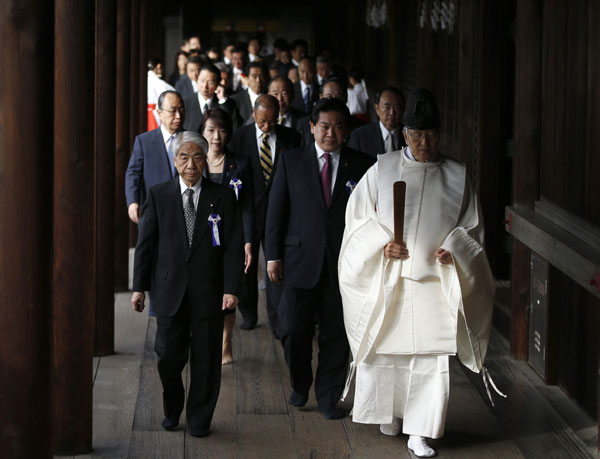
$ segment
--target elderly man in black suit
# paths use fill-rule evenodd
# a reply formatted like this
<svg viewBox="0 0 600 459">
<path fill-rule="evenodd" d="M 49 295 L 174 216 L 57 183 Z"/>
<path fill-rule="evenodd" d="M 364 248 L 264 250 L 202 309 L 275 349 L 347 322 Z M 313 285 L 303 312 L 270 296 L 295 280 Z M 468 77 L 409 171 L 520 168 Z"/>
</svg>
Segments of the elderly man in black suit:
<svg viewBox="0 0 600 459">
<path fill-rule="evenodd" d="M 282 125 L 289 128 L 296 129 L 299 119 L 303 117 L 304 114 L 291 106 L 294 96 L 294 91 L 293 84 L 289 78 L 281 76 L 277 76 L 270 81 L 268 87 L 268 94 L 273 96 L 279 101 L 279 113 L 278 124 Z"/>
<path fill-rule="evenodd" d="M 184 405 L 185 392 L 181 374 L 190 354 L 190 386 L 186 408 L 188 430 L 192 436 L 201 437 L 207 436 L 220 389 L 223 322 L 223 310 L 237 306 L 244 261 L 240 216 L 233 191 L 201 178 L 206 163 L 207 141 L 198 133 L 184 132 L 175 137 L 174 158 L 179 175 L 174 179 L 151 188 L 142 213 L 135 255 L 132 303 L 135 311 L 142 311 L 144 307 L 144 291 L 151 291 L 157 315 L 157 328 L 155 350 L 158 356 L 158 369 L 163 388 L 164 419 L 161 424 L 166 431 L 177 428 Z"/>
<path fill-rule="evenodd" d="M 402 133 L 403 127 L 401 120 L 405 106 L 405 100 L 401 91 L 394 87 L 388 86 L 377 93 L 375 100 L 374 107 L 379 119 L 378 121 L 359 128 L 351 132 L 348 146 L 367 153 L 374 157 L 387 152 L 399 150 L 406 145 Z"/>
<path fill-rule="evenodd" d="M 277 99 L 269 95 L 260 95 L 256 101 L 253 114 L 254 123 L 240 127 L 235 131 L 229 144 L 229 149 L 237 154 L 249 158 L 253 174 L 255 217 L 255 240 L 264 242 L 264 237 L 267 203 L 270 198 L 270 193 L 275 167 L 283 151 L 295 148 L 300 145 L 300 136 L 296 131 L 277 124 L 279 105 Z M 253 263 L 247 273 L 248 300 L 246 304 L 241 304 L 240 308 L 244 321 L 239 327 L 244 330 L 249 330 L 256 327 L 258 290 L 257 277 L 257 263 Z M 271 329 L 275 335 L 277 331 L 277 309 L 281 292 L 280 286 L 267 280 L 266 284 L 267 294 L 267 312 Z M 258 244 L 254 244 L 252 248 L 252 258 L 258 261 Z"/>
<path fill-rule="evenodd" d="M 349 347 L 344 329 L 342 305 L 337 276 L 337 262 L 345 225 L 345 211 L 350 194 L 363 175 L 374 162 L 368 155 L 342 146 L 350 114 L 345 104 L 336 98 L 323 98 L 314 108 L 311 121 L 315 142 L 295 150 L 284 152 L 278 162 L 268 205 L 265 242 L 265 254 L 269 278 L 276 283 L 283 282 L 283 291 L 278 311 L 280 335 L 290 375 L 293 392 L 289 403 L 300 408 L 307 403 L 308 393 L 313 380 L 311 362 L 315 320 L 319 321 L 319 346 L 318 365 L 315 381 L 315 393 L 319 410 L 326 419 L 339 419 L 346 413 L 335 406 L 343 391 L 347 368 Z"/>
<path fill-rule="evenodd" d="M 294 84 L 294 97 L 291 105 L 296 109 L 306 114 L 311 114 L 313 105 L 319 100 L 319 86 L 316 82 L 316 69 L 314 59 L 309 57 L 303 57 L 299 62 L 298 68 L 299 82 Z"/>
<path fill-rule="evenodd" d="M 201 59 L 195 56 L 191 56 L 186 63 L 186 75 L 183 75 L 177 82 L 175 88 L 184 100 L 188 96 L 194 94 L 198 91 L 197 81 L 201 66 Z"/>
<path fill-rule="evenodd" d="M 183 126 L 185 130 L 198 132 L 202 118 L 208 110 L 219 108 L 227 112 L 232 119 L 233 125 L 237 127 L 240 123 L 237 114 L 234 101 L 228 98 L 221 103 L 218 99 L 215 93 L 221 77 L 219 69 L 213 65 L 205 65 L 201 67 L 197 81 L 198 87 L 198 92 L 187 96 L 184 100 L 186 115 L 185 121 Z"/>
<path fill-rule="evenodd" d="M 248 89 L 233 95 L 231 99 L 236 103 L 236 107 L 242 124 L 250 124 L 252 121 L 253 108 L 258 96 L 265 93 L 267 85 L 269 73 L 265 63 L 261 61 L 257 61 L 247 64 Z"/>
</svg>

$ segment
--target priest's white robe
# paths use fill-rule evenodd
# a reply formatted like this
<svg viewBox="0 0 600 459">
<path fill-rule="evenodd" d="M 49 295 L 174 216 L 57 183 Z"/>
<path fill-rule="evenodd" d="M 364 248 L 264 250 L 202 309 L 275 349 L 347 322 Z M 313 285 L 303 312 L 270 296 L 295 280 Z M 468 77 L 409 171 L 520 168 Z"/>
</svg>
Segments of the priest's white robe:
<svg viewBox="0 0 600 459">
<path fill-rule="evenodd" d="M 424 163 L 407 159 L 405 149 L 379 156 L 376 164 L 368 171 L 352 193 L 347 206 L 345 231 L 339 258 L 339 280 L 344 309 L 344 321 L 353 356 L 346 391 L 355 371 L 357 375 L 353 421 L 364 423 L 389 424 L 394 417 L 404 417 L 403 429 L 405 433 L 437 438 L 443 434 L 449 387 L 448 376 L 448 356 L 457 354 L 462 363 L 474 372 L 482 371 L 491 327 L 494 282 L 483 246 L 483 225 L 480 209 L 463 164 L 442 156 L 437 161 Z M 383 254 L 384 245 L 393 240 L 393 182 L 403 180 L 407 183 L 404 228 L 404 239 L 410 255 L 406 260 L 386 259 Z M 433 253 L 440 247 L 452 252 L 453 264 L 441 265 Z"/>
</svg>

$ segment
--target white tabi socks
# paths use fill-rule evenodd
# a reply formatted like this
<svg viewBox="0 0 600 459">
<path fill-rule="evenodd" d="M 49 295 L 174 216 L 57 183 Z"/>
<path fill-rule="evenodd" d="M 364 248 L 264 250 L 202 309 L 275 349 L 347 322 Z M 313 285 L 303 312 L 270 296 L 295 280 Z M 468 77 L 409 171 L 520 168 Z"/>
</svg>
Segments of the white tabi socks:
<svg viewBox="0 0 600 459">
<path fill-rule="evenodd" d="M 432 457 L 436 455 L 436 451 L 428 445 L 423 437 L 416 435 L 410 435 L 407 445 L 410 450 L 412 450 L 415 455 L 419 457 Z"/>
<path fill-rule="evenodd" d="M 401 423 L 400 418 L 396 417 L 394 417 L 392 423 L 390 424 L 381 424 L 380 427 L 380 432 L 385 435 L 392 436 L 398 436 L 401 430 Z"/>
</svg>

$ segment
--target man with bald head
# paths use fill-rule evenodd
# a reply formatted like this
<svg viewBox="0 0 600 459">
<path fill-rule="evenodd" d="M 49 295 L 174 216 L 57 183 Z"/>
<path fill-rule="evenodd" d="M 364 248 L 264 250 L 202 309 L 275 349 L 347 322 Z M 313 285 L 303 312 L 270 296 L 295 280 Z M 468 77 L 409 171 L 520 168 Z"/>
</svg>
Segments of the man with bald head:
<svg viewBox="0 0 600 459">
<path fill-rule="evenodd" d="M 293 84 L 289 78 L 281 76 L 277 76 L 270 81 L 268 88 L 268 94 L 273 96 L 279 101 L 279 115 L 278 124 L 295 129 L 297 126 L 299 120 L 304 114 L 290 105 L 294 99 L 294 89 Z"/>
<path fill-rule="evenodd" d="M 319 87 L 316 83 L 316 69 L 314 59 L 307 57 L 303 57 L 299 62 L 298 68 L 299 82 L 294 84 L 294 98 L 292 104 L 294 108 L 306 114 L 310 114 L 313 106 L 319 98 Z"/>
<path fill-rule="evenodd" d="M 274 96 L 265 94 L 257 97 L 252 115 L 254 122 L 240 127 L 235 131 L 229 144 L 230 150 L 236 153 L 247 157 L 251 165 L 254 183 L 255 221 L 255 233 L 257 241 L 263 241 L 265 228 L 266 210 L 274 172 L 279 157 L 283 151 L 295 148 L 300 145 L 300 135 L 292 129 L 277 124 L 279 113 L 279 102 Z M 252 264 L 246 276 L 246 283 L 248 300 L 238 306 L 243 317 L 243 322 L 239 327 L 244 330 L 250 330 L 255 327 L 258 319 L 257 308 L 258 293 L 257 274 L 257 264 Z M 271 328 L 275 334 L 277 327 L 277 317 L 276 310 L 279 302 L 280 288 L 276 285 L 267 280 L 267 311 Z M 258 244 L 253 244 L 253 259 L 258 260 Z"/>
<path fill-rule="evenodd" d="M 375 100 L 374 107 L 379 119 L 375 122 L 359 128 L 353 131 L 350 136 L 348 146 L 357 150 L 363 151 L 375 157 L 379 154 L 399 150 L 406 145 L 402 134 L 403 126 L 401 121 L 405 106 L 405 100 L 401 91 L 393 86 L 388 86 L 377 93 Z"/>
</svg>

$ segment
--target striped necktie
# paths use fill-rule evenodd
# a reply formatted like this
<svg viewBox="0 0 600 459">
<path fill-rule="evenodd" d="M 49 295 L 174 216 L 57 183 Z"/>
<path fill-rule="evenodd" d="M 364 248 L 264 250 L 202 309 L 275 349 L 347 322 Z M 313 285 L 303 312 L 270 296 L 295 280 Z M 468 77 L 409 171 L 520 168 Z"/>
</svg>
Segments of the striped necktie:
<svg viewBox="0 0 600 459">
<path fill-rule="evenodd" d="M 260 162 L 263 174 L 265 180 L 265 184 L 268 184 L 272 173 L 273 162 L 272 161 L 272 154 L 269 142 L 269 134 L 264 133 L 262 143 L 260 149 Z"/>
</svg>

